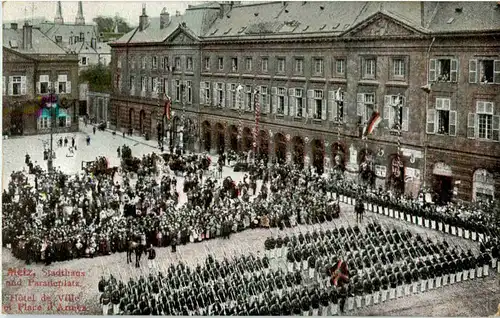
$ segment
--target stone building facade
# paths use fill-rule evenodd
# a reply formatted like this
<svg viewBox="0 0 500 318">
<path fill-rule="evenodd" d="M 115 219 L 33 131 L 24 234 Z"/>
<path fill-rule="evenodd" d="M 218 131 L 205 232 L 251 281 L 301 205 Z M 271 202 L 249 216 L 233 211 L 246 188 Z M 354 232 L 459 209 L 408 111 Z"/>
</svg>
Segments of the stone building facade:
<svg viewBox="0 0 500 318">
<path fill-rule="evenodd" d="M 143 59 L 152 60 L 167 57 L 174 68 L 158 73 L 168 82 L 167 91 L 173 100 L 173 125 L 183 115 L 191 120 L 197 133 L 191 135 L 199 142 L 187 146 L 200 151 L 254 150 L 269 157 L 314 166 L 320 170 L 331 169 L 342 171 L 347 178 L 415 196 L 424 185 L 434 191 L 438 201 L 498 198 L 500 190 L 500 54 L 500 20 L 488 17 L 500 16 L 500 7 L 495 3 L 444 3 L 422 2 L 399 3 L 357 2 L 269 2 L 260 4 L 212 3 L 189 8 L 175 28 L 165 31 L 151 22 L 142 33 L 141 27 L 113 44 L 113 66 L 121 64 L 117 92 L 112 97 L 112 118 L 119 127 L 154 130 L 154 113 L 158 120 L 163 112 L 163 103 L 146 90 L 140 98 L 127 92 L 131 75 L 136 82 L 137 76 L 123 68 L 129 57 L 139 53 Z M 190 105 L 177 98 L 177 84 L 191 80 L 194 91 Z M 384 119 L 366 141 L 360 137 L 374 111 Z M 197 15 L 213 18 L 201 20 L 207 25 L 200 26 L 189 18 Z M 145 71 L 145 77 L 156 75 L 154 66 Z M 255 100 L 260 103 L 260 116 L 256 121 Z M 191 68 L 185 63 L 192 56 Z M 168 130 L 172 136 L 178 131 Z"/>
<path fill-rule="evenodd" d="M 20 30 L 15 23 L 8 28 L 3 28 L 3 123 L 3 133 L 10 135 L 23 135 L 49 133 L 52 125 L 54 132 L 78 131 L 77 111 L 78 107 L 78 56 L 74 54 L 67 54 L 38 30 L 27 24 Z M 40 98 L 45 95 L 49 95 L 52 86 L 58 98 L 58 107 L 50 113 L 49 109 L 42 109 Z"/>
</svg>

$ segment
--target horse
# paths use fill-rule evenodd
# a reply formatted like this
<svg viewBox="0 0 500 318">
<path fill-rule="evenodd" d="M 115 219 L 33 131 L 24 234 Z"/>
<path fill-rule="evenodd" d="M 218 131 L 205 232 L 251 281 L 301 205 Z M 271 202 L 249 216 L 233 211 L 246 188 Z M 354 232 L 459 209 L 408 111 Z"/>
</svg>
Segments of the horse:
<svg viewBox="0 0 500 318">
<path fill-rule="evenodd" d="M 140 267 L 140 260 L 143 253 L 145 253 L 146 249 L 145 245 L 140 244 L 140 237 L 138 241 L 138 237 L 137 236 L 133 237 L 135 238 L 129 239 L 128 243 L 127 254 L 127 264 L 131 263 L 132 261 L 132 256 L 131 258 L 132 253 L 135 253 L 135 258 L 136 260 L 135 267 L 138 268 Z"/>
</svg>

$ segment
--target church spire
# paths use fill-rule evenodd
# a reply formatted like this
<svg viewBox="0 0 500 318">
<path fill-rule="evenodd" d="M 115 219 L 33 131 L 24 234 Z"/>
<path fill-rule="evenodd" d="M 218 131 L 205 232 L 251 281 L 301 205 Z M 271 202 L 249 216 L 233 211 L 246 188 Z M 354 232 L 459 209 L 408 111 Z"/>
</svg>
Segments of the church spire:
<svg viewBox="0 0 500 318">
<path fill-rule="evenodd" d="M 64 22 L 62 14 L 61 1 L 58 1 L 57 4 L 56 12 L 56 16 L 54 20 L 54 23 L 59 24 L 64 24 Z"/>
<path fill-rule="evenodd" d="M 82 1 L 79 1 L 78 4 L 78 11 L 75 22 L 76 25 L 85 25 L 85 20 L 83 14 L 83 8 Z"/>
</svg>

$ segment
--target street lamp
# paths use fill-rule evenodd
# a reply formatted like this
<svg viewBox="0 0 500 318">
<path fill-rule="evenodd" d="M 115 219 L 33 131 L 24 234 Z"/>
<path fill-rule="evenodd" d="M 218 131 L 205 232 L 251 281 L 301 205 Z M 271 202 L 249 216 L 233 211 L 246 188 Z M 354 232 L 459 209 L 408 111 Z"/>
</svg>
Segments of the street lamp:
<svg viewBox="0 0 500 318">
<path fill-rule="evenodd" d="M 53 126 L 55 121 L 54 116 L 54 110 L 56 106 L 57 108 L 57 98 L 55 89 L 55 85 L 56 83 L 54 82 L 50 89 L 49 102 L 48 101 L 50 112 L 50 151 L 47 162 L 47 169 L 50 174 L 53 170 L 53 161 L 54 157 L 53 146 Z"/>
</svg>

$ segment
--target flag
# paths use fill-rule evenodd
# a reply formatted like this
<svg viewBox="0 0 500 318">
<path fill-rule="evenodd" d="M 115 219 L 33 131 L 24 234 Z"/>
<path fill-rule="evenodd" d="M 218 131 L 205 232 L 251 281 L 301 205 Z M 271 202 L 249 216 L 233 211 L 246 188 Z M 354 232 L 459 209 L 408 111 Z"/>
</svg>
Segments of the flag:
<svg viewBox="0 0 500 318">
<path fill-rule="evenodd" d="M 332 281 L 335 286 L 336 286 L 340 285 L 341 287 L 344 283 L 348 283 L 349 279 L 349 275 L 347 265 L 344 261 L 340 260 L 339 260 L 337 264 L 336 268 L 332 274 Z"/>
<path fill-rule="evenodd" d="M 363 139 L 366 139 L 368 135 L 370 135 L 378 125 L 381 121 L 382 119 L 379 113 L 375 111 L 374 111 L 370 119 L 364 129 L 363 134 Z"/>
<path fill-rule="evenodd" d="M 170 120 L 171 116 L 171 98 L 167 95 L 165 95 L 166 99 L 164 109 L 164 115 L 166 115 L 168 120 Z"/>
</svg>

